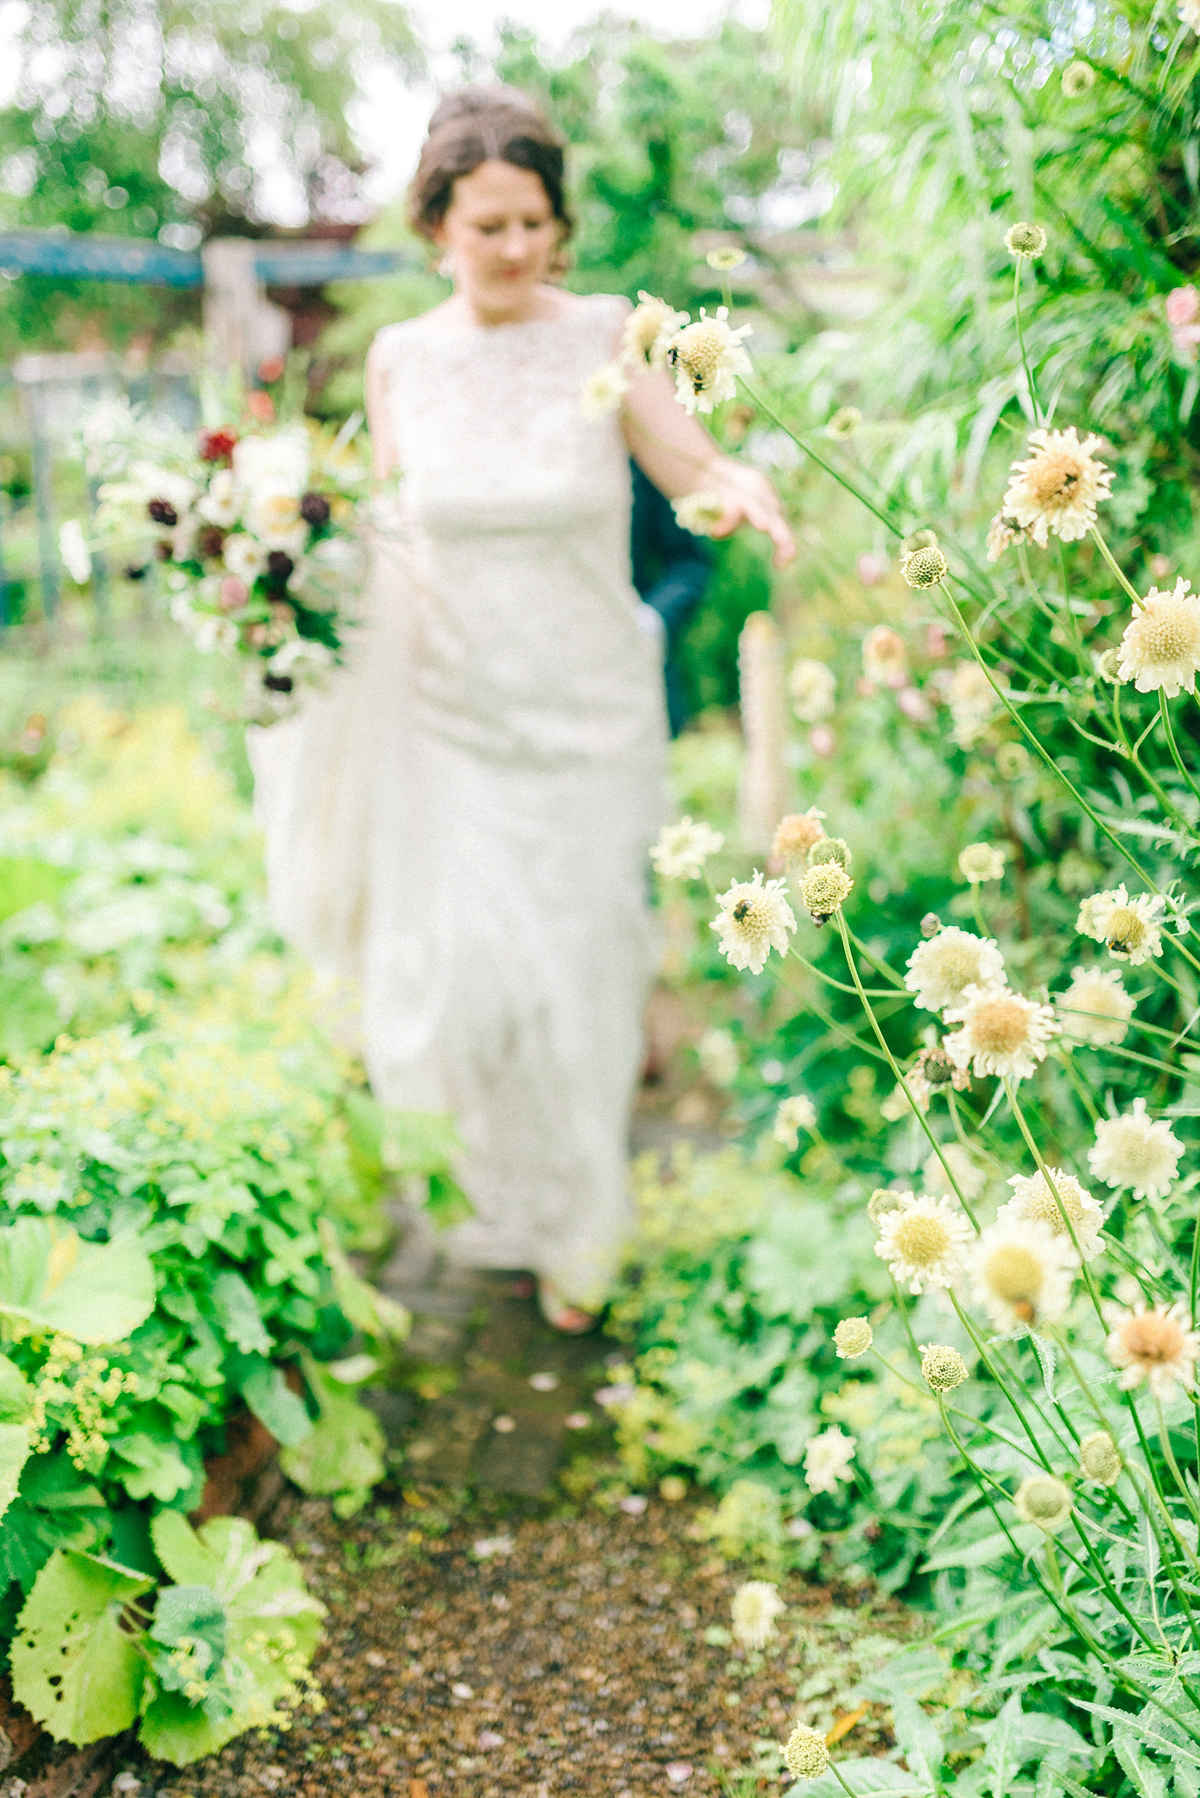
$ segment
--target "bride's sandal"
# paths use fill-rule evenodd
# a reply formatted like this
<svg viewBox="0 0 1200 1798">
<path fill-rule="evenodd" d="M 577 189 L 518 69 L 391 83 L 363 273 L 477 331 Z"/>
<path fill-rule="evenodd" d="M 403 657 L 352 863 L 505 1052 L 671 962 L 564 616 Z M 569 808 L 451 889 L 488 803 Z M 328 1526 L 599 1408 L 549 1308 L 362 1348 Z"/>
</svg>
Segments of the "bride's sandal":
<svg viewBox="0 0 1200 1798">
<path fill-rule="evenodd" d="M 561 1334 L 575 1336 L 584 1335 L 596 1327 L 599 1321 L 599 1316 L 567 1302 L 551 1280 L 542 1277 L 538 1282 L 537 1292 L 539 1307 L 548 1324 Z"/>
</svg>

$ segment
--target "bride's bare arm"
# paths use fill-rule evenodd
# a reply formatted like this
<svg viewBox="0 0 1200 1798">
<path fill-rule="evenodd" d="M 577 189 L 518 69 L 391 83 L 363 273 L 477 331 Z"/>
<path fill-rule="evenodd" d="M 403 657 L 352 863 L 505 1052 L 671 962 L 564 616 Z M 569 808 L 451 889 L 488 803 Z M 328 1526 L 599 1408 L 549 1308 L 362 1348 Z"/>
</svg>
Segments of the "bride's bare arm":
<svg viewBox="0 0 1200 1798">
<path fill-rule="evenodd" d="M 723 455 L 706 429 L 677 403 L 673 381 L 666 372 L 647 370 L 634 373 L 624 400 L 625 435 L 631 454 L 648 477 L 667 497 L 676 498 L 702 490 L 716 492 L 726 503 L 726 513 L 712 533 L 719 537 L 729 536 L 744 521 L 768 536 L 775 548 L 775 566 L 783 566 L 796 556 L 795 544 L 772 483 L 758 471 Z"/>
</svg>

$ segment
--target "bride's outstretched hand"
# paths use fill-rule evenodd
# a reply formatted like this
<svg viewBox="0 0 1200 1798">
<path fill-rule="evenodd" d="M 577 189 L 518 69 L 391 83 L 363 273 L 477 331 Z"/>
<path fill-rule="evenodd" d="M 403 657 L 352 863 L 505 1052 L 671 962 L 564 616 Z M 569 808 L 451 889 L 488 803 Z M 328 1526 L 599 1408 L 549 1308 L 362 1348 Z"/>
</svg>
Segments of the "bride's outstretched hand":
<svg viewBox="0 0 1200 1798">
<path fill-rule="evenodd" d="M 712 537 L 721 538 L 729 536 L 744 522 L 766 535 L 774 546 L 774 567 L 781 568 L 793 561 L 797 553 L 794 539 L 784 516 L 780 500 L 770 480 L 759 471 L 725 456 L 717 456 L 708 466 L 706 477 L 714 491 L 726 504 L 725 514 L 711 530 Z"/>
</svg>

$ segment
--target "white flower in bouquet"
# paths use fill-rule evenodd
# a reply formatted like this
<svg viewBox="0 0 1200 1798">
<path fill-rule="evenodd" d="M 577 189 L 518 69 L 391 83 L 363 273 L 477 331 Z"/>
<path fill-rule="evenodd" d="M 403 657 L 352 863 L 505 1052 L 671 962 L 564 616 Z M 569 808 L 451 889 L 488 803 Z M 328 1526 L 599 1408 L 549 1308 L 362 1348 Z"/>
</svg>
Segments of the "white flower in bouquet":
<svg viewBox="0 0 1200 1798">
<path fill-rule="evenodd" d="M 806 1094 L 796 1094 L 783 1099 L 777 1107 L 773 1128 L 773 1138 L 794 1153 L 798 1148 L 800 1130 L 811 1131 L 816 1127 L 817 1115 L 812 1101 Z"/>
<path fill-rule="evenodd" d="M 1104 1245 L 1100 1238 L 1104 1212 L 1091 1194 L 1074 1176 L 1056 1167 L 1048 1170 L 1053 1186 L 1052 1192 L 1041 1169 L 1030 1176 L 1015 1175 L 1008 1181 L 1015 1195 L 1000 1208 L 998 1219 L 1032 1220 L 1044 1225 L 1054 1234 L 1071 1241 L 1064 1213 L 1074 1231 L 1076 1243 L 1085 1260 L 1091 1260 L 1102 1251 Z"/>
<path fill-rule="evenodd" d="M 245 508 L 245 524 L 269 551 L 278 550 L 294 557 L 302 553 L 308 540 L 308 526 L 301 516 L 298 497 L 284 491 L 263 488 L 254 493 Z"/>
<path fill-rule="evenodd" d="M 241 493 L 251 495 L 261 490 L 287 493 L 298 500 L 308 486 L 311 469 L 310 441 L 306 429 L 300 427 L 266 435 L 249 435 L 240 438 L 233 447 L 231 461 L 234 482 Z"/>
<path fill-rule="evenodd" d="M 775 1619 L 786 1611 L 787 1607 L 773 1581 L 751 1580 L 742 1584 L 734 1595 L 731 1606 L 732 1634 L 741 1646 L 754 1650 L 762 1650 L 776 1636 Z"/>
<path fill-rule="evenodd" d="M 1076 967 L 1073 971 L 1072 985 L 1055 1000 L 1064 1036 L 1071 1042 L 1099 1046 L 1119 1044 L 1124 1038 L 1135 1009 L 1135 1001 L 1125 990 L 1119 971 Z"/>
<path fill-rule="evenodd" d="M 695 822 L 687 815 L 675 823 L 664 827 L 650 852 L 650 858 L 658 874 L 665 879 L 690 879 L 699 877 L 709 856 L 720 850 L 724 842 L 723 835 L 704 822 Z"/>
<path fill-rule="evenodd" d="M 835 1493 L 839 1482 L 849 1482 L 853 1477 L 850 1466 L 856 1452 L 856 1440 L 842 1431 L 839 1426 L 831 1426 L 807 1442 L 804 1454 L 804 1474 L 809 1490 L 814 1493 Z"/>
<path fill-rule="evenodd" d="M 1123 633 L 1119 649 L 1118 678 L 1123 682 L 1133 681 L 1138 692 L 1160 691 L 1168 698 L 1176 697 L 1183 690 L 1194 694 L 1196 675 L 1200 670 L 1200 595 L 1192 594 L 1190 582 L 1180 578 L 1169 593 L 1153 587 L 1133 608 L 1133 617 Z"/>
<path fill-rule="evenodd" d="M 1052 1007 L 1028 999 L 1000 983 L 983 986 L 972 984 L 965 988 L 962 1005 L 945 1011 L 945 1022 L 961 1024 L 960 1030 L 943 1038 L 944 1053 L 959 1068 L 970 1068 L 976 1076 L 992 1075 L 1019 1080 L 1033 1077 L 1037 1063 L 1045 1058 L 1049 1042 L 1059 1029 Z"/>
<path fill-rule="evenodd" d="M 1161 895 L 1140 894 L 1130 897 L 1123 883 L 1115 889 L 1107 890 L 1085 899 L 1080 906 L 1076 927 L 1078 932 L 1106 945 L 1110 953 L 1136 966 L 1162 954 L 1161 918 L 1165 908 L 1165 901 Z"/>
<path fill-rule="evenodd" d="M 1069 1306 L 1078 1262 L 1067 1236 L 1057 1234 L 1037 1220 L 1004 1217 L 983 1231 L 969 1254 L 976 1301 L 982 1305 L 997 1330 L 1008 1333 L 1023 1325 L 1034 1328 L 1060 1321 Z"/>
<path fill-rule="evenodd" d="M 1003 514 L 1027 530 L 1041 548 L 1047 548 L 1049 531 L 1065 542 L 1081 540 L 1095 524 L 1098 502 L 1109 498 L 1112 473 L 1092 452 L 1101 445 L 1101 437 L 1091 433 L 1081 442 L 1074 426 L 1061 430 L 1038 429 L 1031 433 L 1028 442 L 1034 453 L 1028 459 L 1012 463 L 1010 483 L 1002 503 Z"/>
<path fill-rule="evenodd" d="M 884 1214 L 879 1221 L 879 1236 L 874 1252 L 886 1262 L 894 1278 L 916 1296 L 929 1287 L 948 1288 L 962 1269 L 964 1255 L 972 1237 L 971 1227 L 960 1207 L 949 1198 L 909 1193 L 902 1194 L 899 1207 Z"/>
<path fill-rule="evenodd" d="M 629 390 L 629 382 L 620 362 L 614 360 L 604 365 L 589 376 L 583 386 L 580 398 L 580 406 L 584 416 L 592 420 L 600 420 L 619 412 L 625 393 Z"/>
<path fill-rule="evenodd" d="M 215 653 L 230 654 L 238 647 L 239 635 L 237 627 L 226 617 L 196 609 L 185 591 L 173 597 L 170 608 L 171 618 L 184 629 L 196 649 L 205 654 Z"/>
<path fill-rule="evenodd" d="M 718 934 L 719 947 L 733 967 L 761 973 L 771 949 L 785 955 L 788 948 L 788 934 L 796 930 L 796 919 L 785 897 L 786 885 L 782 879 L 764 881 L 762 874 L 756 870 L 751 882 L 734 882 L 718 899 L 720 911 L 709 927 Z"/>
<path fill-rule="evenodd" d="M 1116 1118 L 1100 1120 L 1095 1127 L 1095 1143 L 1088 1153 L 1089 1168 L 1096 1177 L 1112 1188 L 1130 1187 L 1136 1199 L 1165 1197 L 1176 1180 L 1179 1161 L 1185 1147 L 1164 1119 L 1152 1119 L 1147 1113 L 1145 1099 L 1135 1099 L 1132 1111 Z"/>
<path fill-rule="evenodd" d="M 751 373 L 751 363 L 741 341 L 753 328 L 747 325 L 734 329 L 729 327 L 727 309 L 721 306 L 712 317 L 702 308 L 697 322 L 686 325 L 671 337 L 666 347 L 666 361 L 675 369 L 677 397 L 688 413 L 711 413 L 717 404 L 736 396 L 737 376 Z"/>
<path fill-rule="evenodd" d="M 1120 1317 L 1106 1340 L 1105 1351 L 1110 1363 L 1122 1371 L 1117 1385 L 1125 1391 L 1137 1387 L 1144 1379 L 1151 1393 L 1159 1400 L 1169 1398 L 1175 1383 L 1190 1391 L 1194 1385 L 1196 1360 L 1200 1354 L 1200 1336 L 1192 1326 L 1186 1309 L 1181 1301 L 1167 1307 L 1160 1305 L 1149 1310 L 1142 1302 Z"/>
<path fill-rule="evenodd" d="M 240 504 L 232 473 L 227 469 L 218 469 L 210 479 L 208 489 L 196 503 L 196 511 L 209 523 L 225 530 L 230 529 L 237 520 Z"/>
<path fill-rule="evenodd" d="M 947 926 L 916 946 L 906 965 L 905 986 L 914 996 L 918 1008 L 939 1012 L 962 1005 L 968 986 L 1002 985 L 1005 979 L 1004 960 L 994 939 L 983 939 L 956 926 Z"/>
<path fill-rule="evenodd" d="M 129 472 L 130 483 L 137 491 L 152 521 L 170 527 L 190 509 L 196 497 L 197 491 L 195 483 L 187 476 L 145 460 L 138 460 L 131 464 Z M 158 511 L 175 513 L 175 517 L 155 516 Z"/>
<path fill-rule="evenodd" d="M 708 536 L 725 515 L 727 507 L 720 495 L 712 491 L 702 490 L 684 496 L 671 503 L 676 519 L 681 528 L 695 535 Z"/>
<path fill-rule="evenodd" d="M 267 667 L 268 673 L 277 678 L 286 676 L 298 684 L 318 684 L 334 667 L 334 658 L 328 647 L 314 640 L 297 636 L 283 643 L 270 658 Z"/>
<path fill-rule="evenodd" d="M 788 676 L 788 686 L 796 718 L 807 723 L 817 723 L 829 717 L 835 709 L 836 677 L 826 664 L 814 658 L 801 657 L 793 663 Z"/>
<path fill-rule="evenodd" d="M 245 533 L 237 533 L 226 537 L 222 551 L 225 566 L 230 573 L 250 588 L 258 577 L 265 571 L 267 563 L 267 550 L 256 538 Z"/>
<path fill-rule="evenodd" d="M 664 301 L 643 291 L 639 295 L 639 303 L 626 320 L 623 337 L 624 354 L 636 361 L 660 369 L 666 366 L 667 345 L 679 329 L 688 323 L 688 313 L 675 311 Z"/>
</svg>

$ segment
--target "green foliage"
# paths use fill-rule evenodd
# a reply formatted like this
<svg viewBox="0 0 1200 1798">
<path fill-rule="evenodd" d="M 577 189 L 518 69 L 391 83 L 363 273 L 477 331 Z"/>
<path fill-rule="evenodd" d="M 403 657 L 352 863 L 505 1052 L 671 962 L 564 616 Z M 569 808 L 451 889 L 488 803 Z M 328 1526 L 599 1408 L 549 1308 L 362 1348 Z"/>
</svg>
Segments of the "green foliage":
<svg viewBox="0 0 1200 1798">
<path fill-rule="evenodd" d="M 57 1739 L 85 1744 L 128 1728 L 137 1718 L 142 1691 L 143 1665 L 131 1635 L 121 1626 L 124 1606 L 150 1589 L 154 1582 L 90 1555 L 58 1550 L 43 1567 L 21 1612 L 12 1654 L 13 1694 Z"/>
</svg>

